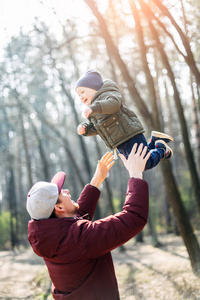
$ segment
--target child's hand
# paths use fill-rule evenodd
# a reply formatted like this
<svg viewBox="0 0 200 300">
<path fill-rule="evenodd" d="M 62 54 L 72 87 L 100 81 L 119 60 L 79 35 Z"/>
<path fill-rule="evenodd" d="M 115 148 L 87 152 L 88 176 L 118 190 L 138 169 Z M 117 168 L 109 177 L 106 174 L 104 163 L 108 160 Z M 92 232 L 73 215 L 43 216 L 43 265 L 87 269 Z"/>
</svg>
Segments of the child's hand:
<svg viewBox="0 0 200 300">
<path fill-rule="evenodd" d="M 92 109 L 88 107 L 84 112 L 85 117 L 88 118 L 91 113 L 92 113 Z"/>
<path fill-rule="evenodd" d="M 77 128 L 77 133 L 80 135 L 82 135 L 86 133 L 86 126 L 82 124 L 80 124 Z"/>
</svg>

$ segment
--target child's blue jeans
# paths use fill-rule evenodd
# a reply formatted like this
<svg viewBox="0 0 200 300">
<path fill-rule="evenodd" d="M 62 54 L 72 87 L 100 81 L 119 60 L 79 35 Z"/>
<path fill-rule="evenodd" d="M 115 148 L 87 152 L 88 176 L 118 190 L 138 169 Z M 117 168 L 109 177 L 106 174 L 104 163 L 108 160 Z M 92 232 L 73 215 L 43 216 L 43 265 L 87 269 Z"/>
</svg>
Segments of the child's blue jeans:
<svg viewBox="0 0 200 300">
<path fill-rule="evenodd" d="M 153 142 L 147 143 L 146 139 L 143 134 L 138 134 L 127 141 L 118 146 L 117 148 L 121 154 L 123 154 L 128 160 L 128 157 L 131 151 L 134 144 L 137 143 L 138 145 L 142 143 L 145 146 L 147 146 L 147 154 L 150 150 L 151 151 L 151 155 L 146 164 L 145 169 L 146 170 L 153 168 L 157 165 L 163 156 L 164 155 L 164 151 L 161 149 L 159 149 L 155 148 L 155 143 Z"/>
</svg>

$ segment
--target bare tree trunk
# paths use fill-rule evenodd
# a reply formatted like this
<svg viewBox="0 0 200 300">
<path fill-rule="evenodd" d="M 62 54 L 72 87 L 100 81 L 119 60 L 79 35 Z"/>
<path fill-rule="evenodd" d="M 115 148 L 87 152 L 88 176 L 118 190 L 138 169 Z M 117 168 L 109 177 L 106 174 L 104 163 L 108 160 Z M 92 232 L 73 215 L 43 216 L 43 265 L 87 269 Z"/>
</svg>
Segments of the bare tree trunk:
<svg viewBox="0 0 200 300">
<path fill-rule="evenodd" d="M 22 161 L 20 153 L 20 145 L 21 145 L 20 141 L 20 137 L 16 137 L 16 154 L 15 152 L 16 158 L 16 164 L 15 175 L 18 179 L 16 182 L 16 194 L 19 205 L 19 212 L 20 216 L 23 215 L 24 204 L 24 200 L 22 197 L 23 193 L 24 194 L 23 190 L 22 177 Z"/>
<path fill-rule="evenodd" d="M 180 196 L 180 194 L 177 188 L 177 185 L 174 179 L 171 168 L 170 163 L 167 161 L 163 161 L 161 165 L 161 166 L 163 170 L 165 184 L 168 188 L 167 190 L 169 203 L 173 209 L 180 232 L 183 239 L 189 255 L 192 267 L 193 270 L 195 274 L 199 275 L 200 269 L 200 248 L 189 219 L 182 202 Z"/>
<path fill-rule="evenodd" d="M 10 166 L 9 171 L 8 190 L 8 197 L 10 216 L 10 228 L 11 246 L 13 251 L 15 247 L 18 243 L 19 226 L 18 219 L 17 205 L 16 201 L 15 188 L 15 184 L 13 170 L 12 164 L 13 166 L 13 160 L 11 156 L 10 157 Z"/>
<path fill-rule="evenodd" d="M 142 10 L 146 16 L 149 22 L 149 26 L 153 35 L 154 40 L 156 40 L 158 49 L 162 58 L 164 64 L 167 69 L 168 73 L 174 92 L 174 96 L 175 102 L 179 117 L 181 126 L 183 139 L 186 151 L 186 155 L 193 184 L 194 188 L 195 196 L 199 211 L 200 211 L 200 184 L 197 172 L 193 154 L 190 144 L 189 140 L 187 127 L 178 91 L 176 85 L 174 75 L 173 73 L 162 45 L 160 42 L 158 35 L 149 17 L 147 8 L 141 0 L 140 3 Z M 186 217 L 186 213 L 187 212 L 183 213 L 184 207 L 180 207 L 182 203 L 180 198 L 179 208 L 176 215 L 178 224 L 190 257 L 192 266 L 194 271 L 197 272 L 200 268 L 200 250 L 198 242 L 193 232 L 193 230 L 188 218 L 187 216 L 188 227 L 186 227 L 184 223 L 179 216 L 180 210 Z M 164 178 L 166 183 L 169 184 L 168 179 L 166 173 L 170 172 L 170 178 L 172 175 L 170 165 L 166 162 L 162 164 L 162 169 L 165 174 Z M 189 230 L 191 235 L 192 235 L 190 243 L 188 236 Z M 175 181 L 173 187 L 175 193 L 175 188 L 177 189 Z M 177 205 L 178 203 L 178 197 L 177 199 Z"/>
<path fill-rule="evenodd" d="M 12 91 L 14 92 L 18 105 L 18 110 L 20 126 L 22 135 L 22 139 L 25 153 L 26 160 L 27 174 L 28 172 L 29 185 L 30 187 L 33 186 L 32 172 L 31 169 L 31 159 L 29 153 L 27 140 L 25 131 L 24 126 L 24 117 L 21 103 L 20 101 L 18 92 L 16 90 Z"/>
<path fill-rule="evenodd" d="M 152 109 L 153 121 L 154 128 L 157 130 L 160 130 L 160 126 L 158 109 L 157 105 L 156 96 L 156 91 L 155 91 L 153 78 L 150 71 L 147 59 L 147 51 L 146 46 L 144 42 L 144 39 L 143 32 L 140 20 L 140 16 L 138 11 L 136 7 L 135 1 L 129 0 L 130 5 L 135 22 L 136 30 L 139 43 L 140 47 L 141 59 L 141 61 L 143 65 L 143 69 L 146 77 L 148 90 L 149 90 L 149 96 L 151 104 Z"/>
<path fill-rule="evenodd" d="M 190 74 L 190 82 L 192 93 L 192 107 L 194 123 L 193 124 L 195 133 L 196 145 L 196 151 L 197 163 L 199 167 L 198 166 L 199 175 L 200 177 L 200 122 L 198 116 L 198 110 L 194 93 L 193 82 L 192 78 L 192 74 Z"/>
<path fill-rule="evenodd" d="M 199 163 L 199 167 L 198 171 L 200 172 L 200 123 L 198 119 L 198 110 L 196 102 L 194 90 L 193 83 L 193 76 L 190 68 L 190 83 L 192 95 L 192 107 L 194 122 L 194 128 L 196 141 L 197 147 L 197 162 Z M 183 15 L 183 20 L 184 28 L 186 36 L 188 36 L 187 25 L 187 21 L 186 19 L 184 5 L 182 0 L 181 0 L 181 4 Z"/>
<path fill-rule="evenodd" d="M 148 223 L 152 237 L 153 245 L 155 247 L 160 247 L 161 245 L 161 244 L 158 239 L 157 237 L 156 226 L 155 228 L 155 223 L 151 215 L 151 212 L 149 212 Z"/>
<path fill-rule="evenodd" d="M 144 243 L 142 242 L 144 242 L 143 237 L 143 231 L 140 232 L 140 233 L 136 235 L 135 240 L 136 238 L 136 242 Z"/>
<path fill-rule="evenodd" d="M 57 68 L 56 67 L 56 61 L 54 57 L 52 55 L 52 45 L 50 37 L 47 28 L 44 28 L 44 33 L 50 50 L 50 54 L 52 62 L 53 67 L 58 73 L 63 94 L 65 95 L 67 100 L 68 100 L 73 113 L 76 125 L 78 126 L 80 122 L 79 117 L 75 108 L 74 101 L 74 100 L 71 95 L 70 91 L 67 90 L 65 81 L 64 76 L 61 70 Z M 88 178 L 88 182 L 92 176 L 91 172 L 91 168 L 89 158 L 85 144 L 82 137 L 78 135 L 78 138 L 80 145 L 81 150 L 83 154 L 83 162 L 87 171 Z M 67 44 L 71 60 L 73 61 L 75 67 L 76 73 L 79 76 L 78 68 L 76 66 L 76 61 L 73 52 L 71 48 L 71 44 L 69 41 L 68 44 Z M 64 27 L 60 22 L 61 25 L 63 29 L 63 32 L 67 38 L 67 34 Z"/>
<path fill-rule="evenodd" d="M 193 54 L 191 50 L 190 44 L 187 37 L 181 29 L 173 17 L 170 13 L 168 9 L 162 4 L 162 1 L 154 0 L 152 0 L 155 4 L 160 10 L 164 15 L 168 17 L 172 24 L 179 34 L 180 37 L 185 48 L 185 50 L 187 54 L 187 56 L 184 56 L 185 59 L 196 79 L 196 81 L 200 87 L 200 73 L 195 62 Z M 141 1 L 139 0 L 140 4 L 141 6 Z"/>
<path fill-rule="evenodd" d="M 149 17 L 148 11 L 146 6 L 143 1 L 139 0 L 142 10 L 147 18 L 148 20 L 150 29 L 152 33 L 153 37 L 157 44 L 157 47 L 160 53 L 163 63 L 167 69 L 169 78 L 174 91 L 174 98 L 179 118 L 182 131 L 182 135 L 186 152 L 186 156 L 189 168 L 192 181 L 197 205 L 199 211 L 200 213 L 200 183 L 199 179 L 192 149 L 190 144 L 187 126 L 186 121 L 184 114 L 182 105 L 178 90 L 176 84 L 174 75 L 168 60 L 167 56 L 161 43 L 158 34 Z"/>
<path fill-rule="evenodd" d="M 166 228 L 167 233 L 172 233 L 172 220 L 170 212 L 170 208 L 168 198 L 166 193 L 165 192 L 164 199 L 164 213 L 166 221 Z"/>
<path fill-rule="evenodd" d="M 82 187 L 84 187 L 85 183 L 85 178 L 83 178 L 83 172 L 80 172 L 80 170 L 77 163 L 76 159 L 73 153 L 69 147 L 68 145 L 71 144 L 67 141 L 66 137 L 63 137 L 60 132 L 56 127 L 43 117 L 43 115 L 38 112 L 37 112 L 39 119 L 43 121 L 52 131 L 56 133 L 57 136 L 61 138 L 64 144 L 63 145 L 64 148 L 69 157 L 69 158 L 73 164 L 73 168 L 74 168 L 78 179 Z"/>
<path fill-rule="evenodd" d="M 23 113 L 23 112 L 20 100 L 20 95 L 15 87 L 12 91 L 13 95 L 15 98 L 17 103 L 19 119 L 21 129 L 22 137 L 23 144 L 25 153 L 26 160 L 27 174 L 28 172 L 29 185 L 32 186 L 33 184 L 31 166 L 31 161 L 30 156 L 28 152 L 28 145 L 25 132 L 23 118 L 24 118 Z M 10 60 L 12 64 L 13 64 L 12 50 L 9 44 L 9 50 Z M 12 71 L 14 76 L 14 80 L 16 80 L 15 76 L 16 76 L 15 68 L 14 65 L 12 65 L 13 69 Z"/>
<path fill-rule="evenodd" d="M 68 91 L 67 91 L 64 80 L 63 76 L 59 70 L 60 81 L 61 79 L 61 85 L 63 92 L 66 96 L 69 102 L 75 118 L 75 122 L 77 126 L 80 124 L 79 118 L 77 112 L 75 108 L 74 101 L 74 100 L 71 96 L 70 92 Z M 90 180 L 91 176 L 92 176 L 90 163 L 86 147 L 82 136 L 78 135 L 78 137 L 81 148 L 83 155 L 83 161 L 87 171 L 88 176 L 88 180 Z"/>
<path fill-rule="evenodd" d="M 109 207 L 112 215 L 113 214 L 116 212 L 114 212 L 113 201 L 113 197 L 112 188 L 111 190 L 110 185 L 108 180 L 106 177 L 105 181 L 104 181 L 107 193 L 108 200 L 109 202 Z M 98 142 L 95 136 L 94 136 L 96 144 L 96 149 L 99 157 L 101 157 L 102 156 L 99 145 L 98 146 Z M 100 218 L 100 215 L 99 216 Z"/>
<path fill-rule="evenodd" d="M 33 130 L 34 133 L 38 143 L 38 147 L 41 159 L 41 163 L 43 167 L 42 167 L 45 180 L 49 181 L 51 180 L 51 176 L 49 168 L 50 167 L 45 153 L 43 145 L 42 140 L 39 135 L 35 126 L 31 119 L 29 120 L 32 126 Z"/>
</svg>

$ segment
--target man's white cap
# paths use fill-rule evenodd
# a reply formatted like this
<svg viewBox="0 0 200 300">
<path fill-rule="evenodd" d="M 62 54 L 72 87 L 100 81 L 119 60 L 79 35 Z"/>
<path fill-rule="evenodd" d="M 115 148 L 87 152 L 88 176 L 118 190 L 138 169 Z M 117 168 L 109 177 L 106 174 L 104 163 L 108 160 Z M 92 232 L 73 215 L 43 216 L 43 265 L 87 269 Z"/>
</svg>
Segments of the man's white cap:
<svg viewBox="0 0 200 300">
<path fill-rule="evenodd" d="M 38 182 L 32 187 L 28 194 L 26 207 L 28 212 L 33 219 L 45 219 L 49 218 L 54 209 L 54 207 L 57 201 L 59 195 L 63 186 L 65 179 L 65 173 L 63 172 L 59 172 L 52 178 L 51 182 L 43 182 L 45 181 Z"/>
</svg>

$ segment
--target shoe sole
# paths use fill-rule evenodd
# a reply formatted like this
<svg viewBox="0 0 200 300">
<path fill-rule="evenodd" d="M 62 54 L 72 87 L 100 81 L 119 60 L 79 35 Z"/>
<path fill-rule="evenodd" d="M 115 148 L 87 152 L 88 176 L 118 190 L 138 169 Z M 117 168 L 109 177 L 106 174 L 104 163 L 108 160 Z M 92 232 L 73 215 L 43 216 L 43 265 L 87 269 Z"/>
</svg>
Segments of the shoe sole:
<svg viewBox="0 0 200 300">
<path fill-rule="evenodd" d="M 173 155 L 173 150 L 169 147 L 165 141 L 161 140 L 157 140 L 155 144 L 156 145 L 158 144 L 156 143 L 164 144 L 164 145 L 166 148 L 165 153 L 169 151 L 171 154 L 171 156 L 169 157 L 163 157 L 166 159 L 170 159 Z"/>
<path fill-rule="evenodd" d="M 171 142 L 174 141 L 173 137 L 170 136 L 164 133 L 163 133 L 156 131 L 152 131 L 151 135 L 157 138 L 164 139 L 168 139 L 170 143 Z"/>
</svg>

